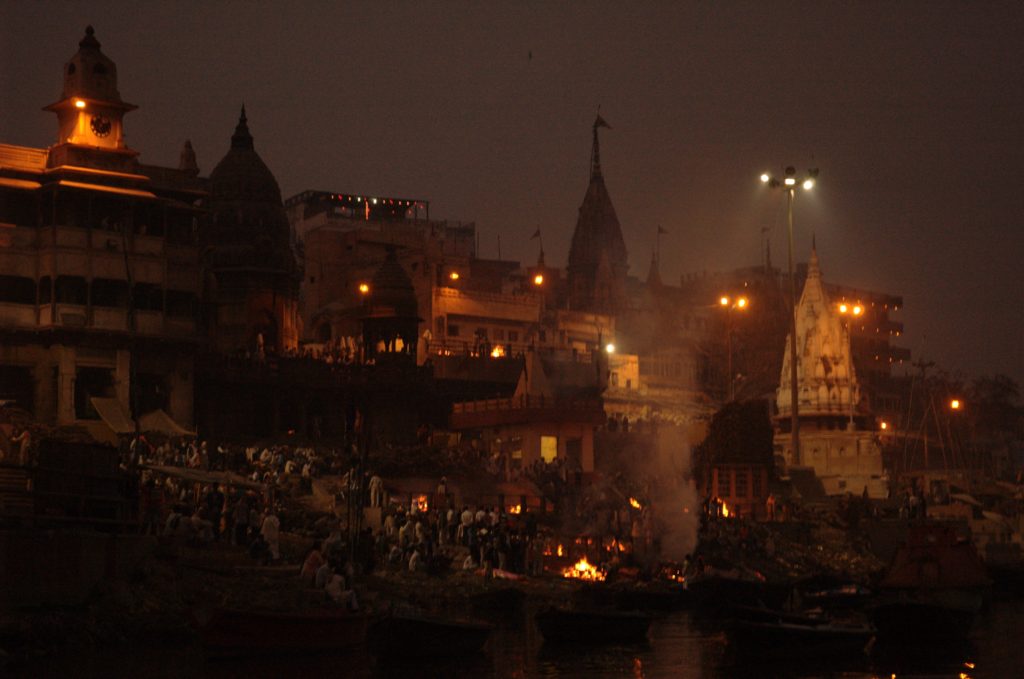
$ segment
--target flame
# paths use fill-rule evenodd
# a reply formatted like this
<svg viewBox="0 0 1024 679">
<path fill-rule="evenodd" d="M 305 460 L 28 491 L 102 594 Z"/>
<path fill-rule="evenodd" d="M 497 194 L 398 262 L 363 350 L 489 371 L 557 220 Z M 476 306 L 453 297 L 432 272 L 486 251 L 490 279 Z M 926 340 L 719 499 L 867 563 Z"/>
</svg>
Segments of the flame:
<svg viewBox="0 0 1024 679">
<path fill-rule="evenodd" d="M 427 495 L 420 495 L 415 497 L 413 501 L 418 512 L 427 512 L 429 508 L 428 499 Z"/>
<path fill-rule="evenodd" d="M 565 578 L 586 580 L 591 581 L 605 581 L 606 575 L 588 562 L 585 556 L 572 566 L 563 570 L 562 573 Z"/>
<path fill-rule="evenodd" d="M 557 547 L 557 548 L 556 552 L 559 557 L 563 556 L 563 547 L 560 543 Z"/>
<path fill-rule="evenodd" d="M 513 514 L 521 514 L 522 510 L 521 504 L 517 504 L 512 506 L 508 509 L 508 513 Z"/>
<path fill-rule="evenodd" d="M 728 518 L 731 514 L 731 512 L 728 506 L 724 501 L 722 504 L 722 515 L 724 518 Z"/>
<path fill-rule="evenodd" d="M 642 507 L 641 503 L 636 499 L 630 496 L 629 501 L 629 502 L 632 507 L 636 509 L 641 509 Z"/>
<path fill-rule="evenodd" d="M 493 358 L 497 358 L 504 357 L 506 352 L 502 345 L 498 345 L 492 348 L 490 355 Z"/>
</svg>

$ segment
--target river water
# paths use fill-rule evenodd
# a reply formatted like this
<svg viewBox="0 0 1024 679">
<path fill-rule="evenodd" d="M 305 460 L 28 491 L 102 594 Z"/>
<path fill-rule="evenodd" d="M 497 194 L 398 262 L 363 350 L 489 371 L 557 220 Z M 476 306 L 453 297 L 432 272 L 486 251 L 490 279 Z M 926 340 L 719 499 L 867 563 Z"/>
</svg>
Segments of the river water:
<svg viewBox="0 0 1024 679">
<path fill-rule="evenodd" d="M 994 602 L 978 621 L 969 644 L 963 648 L 879 649 L 862 659 L 808 663 L 794 657 L 791 661 L 755 662 L 734 658 L 720 629 L 697 620 L 687 611 L 655 619 L 646 644 L 599 647 L 555 647 L 545 644 L 526 612 L 521 619 L 507 621 L 494 632 L 483 654 L 461 661 L 441 663 L 383 664 L 362 653 L 343 656 L 267 658 L 206 662 L 199 647 L 138 647 L 44 658 L 5 673 L 13 676 L 77 678 L 136 677 L 150 679 L 181 677 L 266 679 L 283 677 L 372 679 L 377 678 L 460 677 L 505 679 L 630 677 L 636 679 L 675 677 L 685 679 L 866 679 L 870 678 L 967 679 L 1024 679 L 1024 601 Z"/>
</svg>

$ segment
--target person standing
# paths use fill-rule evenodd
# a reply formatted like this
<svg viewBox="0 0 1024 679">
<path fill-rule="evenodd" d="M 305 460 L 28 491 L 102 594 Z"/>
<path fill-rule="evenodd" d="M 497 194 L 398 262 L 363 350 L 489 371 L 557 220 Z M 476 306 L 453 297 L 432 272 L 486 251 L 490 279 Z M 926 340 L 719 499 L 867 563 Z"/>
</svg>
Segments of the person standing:
<svg viewBox="0 0 1024 679">
<path fill-rule="evenodd" d="M 280 559 L 279 543 L 280 521 L 273 511 L 272 507 L 268 506 L 264 513 L 260 531 L 262 538 L 266 542 L 271 555 L 272 560 L 276 561 Z"/>
<path fill-rule="evenodd" d="M 204 503 L 206 508 L 206 518 L 211 522 L 214 540 L 219 540 L 221 531 L 221 519 L 224 507 L 225 499 L 224 495 L 220 490 L 220 485 L 215 483 L 204 499 Z"/>
</svg>

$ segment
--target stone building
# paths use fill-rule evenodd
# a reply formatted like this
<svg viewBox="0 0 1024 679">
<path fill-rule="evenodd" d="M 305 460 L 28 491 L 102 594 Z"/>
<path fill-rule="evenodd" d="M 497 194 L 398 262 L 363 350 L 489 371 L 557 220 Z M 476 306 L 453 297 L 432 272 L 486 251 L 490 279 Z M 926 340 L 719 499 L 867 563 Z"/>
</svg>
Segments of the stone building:
<svg viewBox="0 0 1024 679">
<path fill-rule="evenodd" d="M 823 285 L 816 251 L 812 250 L 805 283 L 796 312 L 798 405 L 800 446 L 800 458 L 796 459 L 791 443 L 791 389 L 789 340 L 787 336 L 777 398 L 775 450 L 788 467 L 811 467 L 829 495 L 867 492 L 872 498 L 885 498 L 887 491 L 880 446 L 873 417 L 862 400 L 851 350 L 850 330 L 836 303 L 831 301 Z"/>
<path fill-rule="evenodd" d="M 124 115 L 137 107 L 123 101 L 118 89 L 116 64 L 103 53 L 91 26 L 64 67 L 60 99 L 43 109 L 57 114 L 58 138 L 49 149 L 0 144 L 0 398 L 14 399 L 43 423 L 83 425 L 103 435 L 98 409 L 123 422 L 130 408 L 142 413 L 162 409 L 186 428 L 192 425 L 194 364 L 201 276 L 195 235 L 199 216 L 197 202 L 206 196 L 192 155 L 179 169 L 144 165 L 124 140 Z"/>
</svg>

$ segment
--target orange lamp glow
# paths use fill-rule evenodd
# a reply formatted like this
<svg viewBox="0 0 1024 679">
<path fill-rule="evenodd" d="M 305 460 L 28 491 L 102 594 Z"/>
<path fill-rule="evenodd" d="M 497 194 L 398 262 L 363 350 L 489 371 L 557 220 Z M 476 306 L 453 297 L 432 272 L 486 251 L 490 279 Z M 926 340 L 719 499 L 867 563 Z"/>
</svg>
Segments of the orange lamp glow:
<svg viewBox="0 0 1024 679">
<path fill-rule="evenodd" d="M 544 282 L 544 276 L 541 274 L 536 274 L 533 279 L 533 283 L 538 286 L 542 285 Z"/>
<path fill-rule="evenodd" d="M 857 316 L 862 314 L 863 313 L 863 309 L 864 308 L 859 305 L 855 305 L 852 310 L 854 315 Z"/>
<path fill-rule="evenodd" d="M 457 281 L 460 277 L 460 275 L 457 271 L 453 271 L 449 274 L 449 278 L 453 281 Z"/>
<path fill-rule="evenodd" d="M 880 424 L 880 427 L 883 431 L 888 429 L 888 423 L 884 421 L 883 420 Z"/>
<path fill-rule="evenodd" d="M 86 102 L 84 100 L 80 99 L 76 99 L 74 103 L 75 107 L 83 110 L 86 106 Z"/>
<path fill-rule="evenodd" d="M 960 400 L 956 399 L 952 399 L 950 402 L 950 408 L 953 410 L 958 410 L 961 408 L 961 404 Z"/>
<path fill-rule="evenodd" d="M 729 305 L 730 299 L 726 296 L 722 296 L 719 301 L 719 304 L 724 307 Z"/>
<path fill-rule="evenodd" d="M 366 283 L 360 283 L 358 287 L 360 293 L 364 295 L 368 294 L 370 291 L 370 286 Z"/>
<path fill-rule="evenodd" d="M 843 314 L 848 313 L 849 309 L 848 305 L 844 303 L 841 303 L 838 308 L 839 308 L 839 312 Z"/>
<path fill-rule="evenodd" d="M 748 304 L 748 299 L 744 297 L 740 297 L 736 302 L 736 306 L 741 309 L 745 309 Z"/>
</svg>

